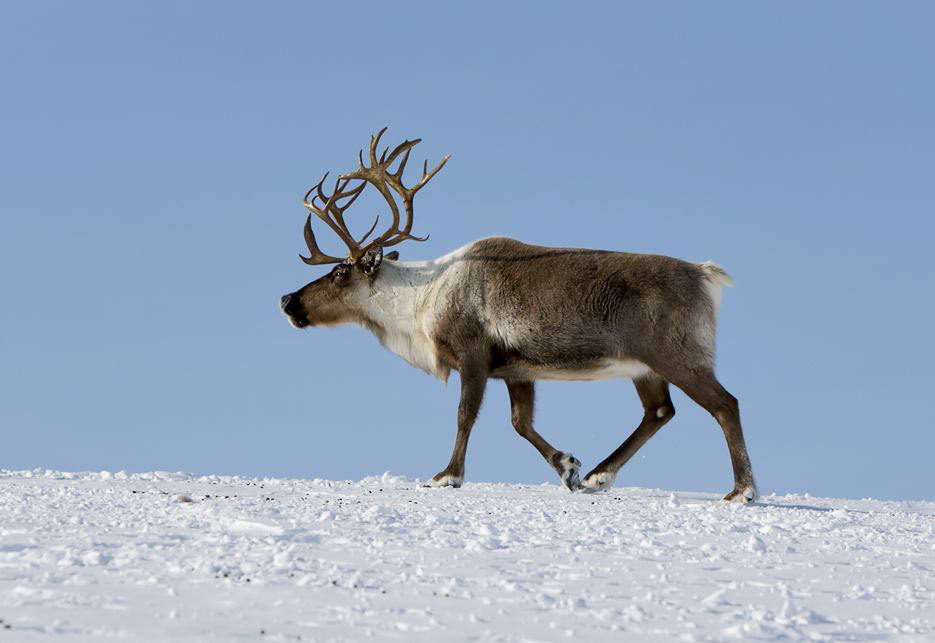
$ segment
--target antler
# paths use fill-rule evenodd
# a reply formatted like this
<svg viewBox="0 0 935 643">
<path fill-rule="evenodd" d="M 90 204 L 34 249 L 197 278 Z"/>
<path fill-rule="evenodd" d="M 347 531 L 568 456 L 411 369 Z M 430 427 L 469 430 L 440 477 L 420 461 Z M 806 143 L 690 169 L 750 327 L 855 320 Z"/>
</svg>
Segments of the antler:
<svg viewBox="0 0 935 643">
<path fill-rule="evenodd" d="M 406 240 L 425 241 L 428 237 L 417 237 L 410 234 L 413 222 L 413 197 L 446 163 L 450 156 L 445 156 L 431 172 L 427 172 L 427 160 L 424 164 L 422 178 L 414 187 L 406 188 L 402 183 L 402 176 L 412 147 L 419 143 L 422 139 L 407 140 L 400 144 L 387 156 L 388 148 L 384 150 L 379 160 L 375 155 L 380 138 L 388 128 L 384 127 L 370 139 L 370 167 L 364 165 L 362 150 L 359 155 L 359 170 L 343 175 L 336 180 L 334 189 L 329 196 L 324 193 L 323 186 L 328 173 L 304 195 L 303 205 L 325 223 L 338 235 L 348 248 L 349 254 L 347 258 L 340 258 L 327 255 L 320 250 L 311 227 L 311 213 L 307 218 L 304 229 L 304 235 L 311 257 L 299 257 L 307 264 L 313 265 L 357 260 L 373 247 L 390 247 Z M 393 216 L 393 222 L 385 232 L 365 246 L 361 246 L 376 228 L 378 216 L 366 234 L 358 240 L 354 239 L 344 222 L 344 213 L 360 195 L 368 183 L 372 184 L 387 201 Z M 391 189 L 402 198 L 406 214 L 406 224 L 399 229 L 400 213 Z M 402 155 L 397 172 L 389 172 L 389 166 Z M 356 180 L 362 181 L 355 187 L 347 190 L 349 183 Z M 342 206 L 338 203 L 347 198 Z M 321 206 L 316 205 L 316 201 L 321 201 Z"/>
<path fill-rule="evenodd" d="M 326 172 L 320 181 L 307 191 L 303 199 L 303 205 L 331 228 L 349 248 L 351 254 L 355 259 L 359 254 L 359 243 L 354 240 L 344 221 L 343 214 L 359 196 L 367 184 L 363 182 L 348 191 L 349 179 L 338 179 L 330 196 L 325 195 L 322 187 L 329 173 Z M 311 257 L 299 257 L 306 263 L 312 265 L 330 263 L 340 263 L 346 259 L 326 255 L 319 249 L 311 227 L 311 214 L 309 214 L 304 229 L 304 235 Z M 350 199 L 341 206 L 337 203 L 344 199 Z M 315 204 L 318 199 L 322 202 L 321 208 Z M 371 233 L 369 232 L 361 240 L 365 239 Z M 316 194 L 309 199 L 314 191 Z M 376 220 L 371 230 L 375 228 Z"/>
<path fill-rule="evenodd" d="M 410 234 L 413 222 L 413 197 L 445 164 L 450 156 L 445 156 L 430 173 L 427 169 L 427 160 L 424 164 L 422 177 L 418 183 L 409 189 L 402 184 L 402 177 L 412 148 L 422 139 L 406 140 L 397 146 L 387 156 L 388 146 L 377 160 L 377 149 L 380 140 L 387 128 L 385 127 L 372 137 L 369 150 L 370 166 L 365 166 L 362 150 L 359 154 L 359 170 L 341 176 L 341 180 L 361 180 L 374 185 L 388 203 L 393 216 L 392 224 L 387 230 L 360 250 L 360 255 L 377 246 L 385 248 L 395 245 L 405 240 L 425 241 L 428 237 L 417 237 Z M 390 188 L 402 198 L 406 216 L 405 225 L 400 229 L 400 211 Z M 390 172 L 389 167 L 401 156 L 396 172 Z"/>
</svg>

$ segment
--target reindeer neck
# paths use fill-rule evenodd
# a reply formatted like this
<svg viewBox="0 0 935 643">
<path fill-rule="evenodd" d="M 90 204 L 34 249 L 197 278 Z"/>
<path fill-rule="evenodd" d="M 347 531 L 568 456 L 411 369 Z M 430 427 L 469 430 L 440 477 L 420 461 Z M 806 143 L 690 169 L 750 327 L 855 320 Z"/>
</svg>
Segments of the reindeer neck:
<svg viewBox="0 0 935 643">
<path fill-rule="evenodd" d="M 362 291 L 359 302 L 362 325 L 374 333 L 383 345 L 412 365 L 444 380 L 448 378 L 448 369 L 439 363 L 434 344 L 428 334 L 433 324 L 435 306 L 432 301 L 433 286 L 444 271 L 444 267 L 432 262 L 406 263 L 386 261 L 380 268 L 380 273 L 367 290 Z"/>
</svg>

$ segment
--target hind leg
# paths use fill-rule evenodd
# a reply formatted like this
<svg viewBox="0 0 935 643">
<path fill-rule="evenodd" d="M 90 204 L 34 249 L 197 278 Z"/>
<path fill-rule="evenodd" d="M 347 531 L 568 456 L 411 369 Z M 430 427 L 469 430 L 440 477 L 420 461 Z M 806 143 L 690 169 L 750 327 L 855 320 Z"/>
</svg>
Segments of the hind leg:
<svg viewBox="0 0 935 643">
<path fill-rule="evenodd" d="M 644 407 L 644 415 L 640 424 L 626 440 L 612 453 L 586 475 L 581 484 L 582 489 L 586 491 L 596 491 L 606 489 L 612 486 L 618 470 L 664 425 L 674 416 L 675 412 L 669 393 L 669 384 L 654 373 L 634 380 L 635 387 Z"/>
<path fill-rule="evenodd" d="M 523 382 L 507 381 L 506 383 L 510 397 L 512 416 L 512 423 L 517 433 L 530 442 L 556 471 L 565 486 L 573 491 L 579 487 L 579 477 L 578 470 L 581 463 L 569 453 L 557 451 L 539 434 L 533 429 L 534 393 L 534 384 L 530 382 Z"/>
<path fill-rule="evenodd" d="M 745 503 L 755 500 L 758 495 L 741 426 L 738 400 L 722 387 L 710 369 L 690 372 L 691 377 L 677 377 L 670 380 L 716 419 L 722 429 L 728 448 L 732 464 L 734 480 L 734 489 L 725 496 L 725 500 Z"/>
</svg>

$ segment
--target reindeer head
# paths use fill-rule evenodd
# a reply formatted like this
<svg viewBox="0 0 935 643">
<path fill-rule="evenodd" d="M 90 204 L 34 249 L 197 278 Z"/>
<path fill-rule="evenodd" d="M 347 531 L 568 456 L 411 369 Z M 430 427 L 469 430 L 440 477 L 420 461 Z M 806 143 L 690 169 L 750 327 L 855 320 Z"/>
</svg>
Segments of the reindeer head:
<svg viewBox="0 0 935 643">
<path fill-rule="evenodd" d="M 281 308 L 293 326 L 303 328 L 312 325 L 331 325 L 358 321 L 361 313 L 355 303 L 362 288 L 369 287 L 377 277 L 383 259 L 397 259 L 397 252 L 384 254 L 383 249 L 407 240 L 424 241 L 429 237 L 417 237 L 410 234 L 413 222 L 413 197 L 444 165 L 449 157 L 445 156 L 433 170 L 429 171 L 425 162 L 420 182 L 410 188 L 403 186 L 402 179 L 411 149 L 422 139 L 406 140 L 388 153 L 388 147 L 377 157 L 378 144 L 386 128 L 371 137 L 369 153 L 370 165 L 365 167 L 362 150 L 359 155 L 359 169 L 338 177 L 331 195 L 326 195 L 323 188 L 328 173 L 306 193 L 302 203 L 310 212 L 305 223 L 304 236 L 311 256 L 300 258 L 308 265 L 337 264 L 328 274 L 281 298 Z M 392 223 L 386 231 L 370 242 L 365 242 L 377 227 L 379 216 L 365 235 L 356 241 L 344 222 L 344 213 L 360 195 L 368 184 L 373 185 L 386 200 L 392 215 Z M 320 250 L 311 227 L 312 214 L 327 224 L 349 249 L 346 258 L 329 256 Z M 400 211 L 393 193 L 401 198 L 405 211 L 405 224 L 400 228 Z M 399 164 L 394 173 L 390 167 L 399 158 Z"/>
</svg>

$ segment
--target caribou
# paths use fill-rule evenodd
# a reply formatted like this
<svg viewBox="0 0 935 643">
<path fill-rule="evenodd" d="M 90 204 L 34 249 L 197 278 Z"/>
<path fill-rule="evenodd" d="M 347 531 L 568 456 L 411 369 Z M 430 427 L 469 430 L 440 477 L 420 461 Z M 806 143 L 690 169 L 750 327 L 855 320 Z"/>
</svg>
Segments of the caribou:
<svg viewBox="0 0 935 643">
<path fill-rule="evenodd" d="M 412 233 L 414 196 L 446 165 L 447 155 L 430 171 L 426 160 L 419 181 L 407 188 L 402 179 L 412 149 L 421 139 L 408 140 L 377 154 L 384 128 L 371 137 L 368 164 L 361 149 L 357 170 L 339 176 L 329 194 L 324 186 L 328 173 L 304 195 L 303 204 L 309 212 L 303 229 L 309 257 L 299 256 L 308 265 L 335 264 L 329 273 L 280 299 L 281 310 L 295 328 L 357 324 L 372 332 L 384 346 L 411 364 L 447 382 L 452 369 L 459 374 L 461 387 L 453 452 L 448 465 L 426 483 L 430 486 L 460 487 L 464 479 L 466 449 L 489 379 L 503 380 L 509 393 L 513 428 L 537 449 L 569 490 L 591 492 L 610 489 L 620 468 L 676 414 L 668 387 L 675 385 L 714 417 L 724 433 L 732 465 L 734 485 L 724 500 L 746 503 L 758 497 L 741 425 L 738 402 L 715 378 L 715 327 L 723 287 L 733 285 L 729 274 L 712 262 L 694 263 L 665 256 L 588 249 L 541 247 L 502 237 L 483 238 L 431 261 L 400 261 L 398 252 L 385 250 L 404 241 L 425 241 Z M 631 378 L 645 411 L 639 424 L 627 439 L 583 478 L 579 478 L 580 461 L 570 453 L 556 449 L 533 428 L 534 390 L 536 380 L 595 380 L 608 378 Z M 380 217 L 359 240 L 349 231 L 344 214 L 369 184 L 385 199 L 392 220 L 386 231 L 369 241 Z M 311 225 L 312 215 L 329 227 L 347 247 L 347 256 L 329 256 L 320 250 Z"/>
</svg>

